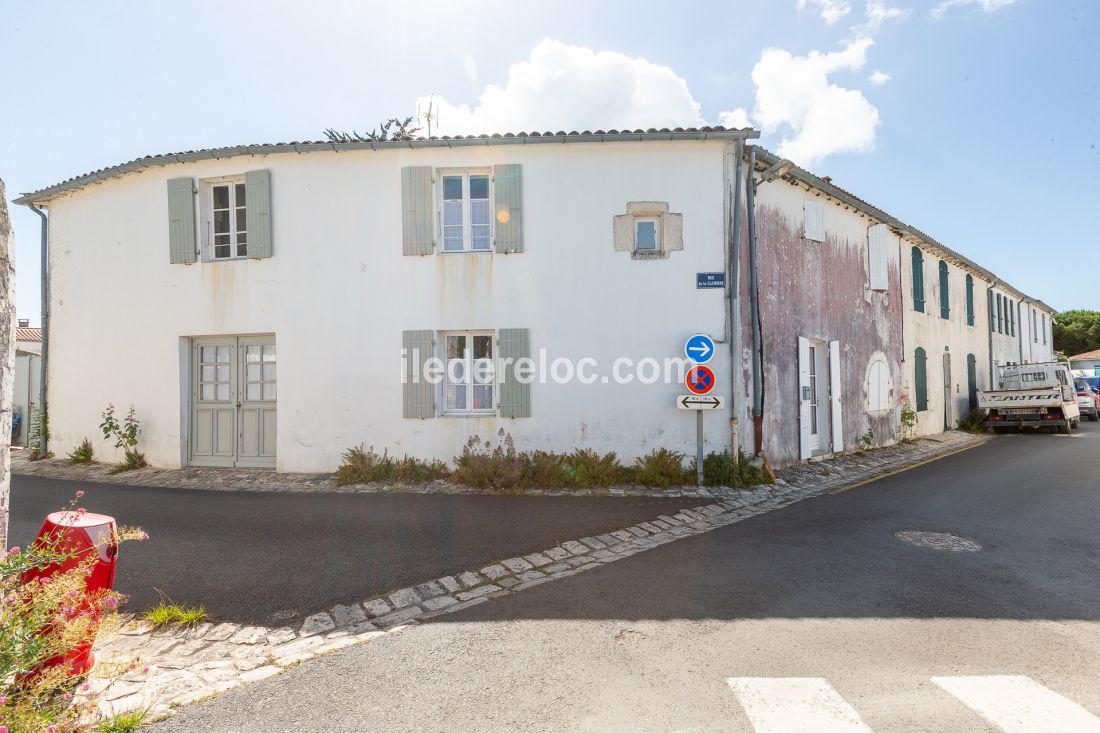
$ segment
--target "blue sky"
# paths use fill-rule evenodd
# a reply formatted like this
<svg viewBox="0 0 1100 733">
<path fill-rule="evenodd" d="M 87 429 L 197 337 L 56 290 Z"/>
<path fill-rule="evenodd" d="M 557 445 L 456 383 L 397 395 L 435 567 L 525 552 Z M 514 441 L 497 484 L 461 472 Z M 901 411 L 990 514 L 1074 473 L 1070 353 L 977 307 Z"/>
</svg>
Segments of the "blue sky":
<svg viewBox="0 0 1100 733">
<path fill-rule="evenodd" d="M 6 72 L 0 107 L 0 172 L 10 196 L 147 154 L 243 143 L 319 139 L 326 127 L 367 129 L 386 117 L 415 114 L 418 99 L 434 96 L 443 132 L 503 129 L 587 129 L 748 121 L 766 131 L 761 141 L 935 237 L 1058 309 L 1100 308 L 1100 56 L 1100 3 L 1090 1 L 954 0 L 949 6 L 912 0 L 771 0 L 765 3 L 571 2 L 364 3 L 360 2 L 38 2 L 10 6 L 0 30 L 0 60 Z M 15 207 L 19 316 L 38 320 L 38 222 L 32 212 Z"/>
</svg>

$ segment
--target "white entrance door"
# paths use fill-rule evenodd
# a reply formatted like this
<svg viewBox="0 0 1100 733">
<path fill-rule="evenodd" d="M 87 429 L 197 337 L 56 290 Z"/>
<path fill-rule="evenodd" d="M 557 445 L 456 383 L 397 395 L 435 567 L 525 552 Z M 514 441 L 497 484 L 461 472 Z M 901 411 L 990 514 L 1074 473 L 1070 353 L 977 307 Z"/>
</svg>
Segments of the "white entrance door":
<svg viewBox="0 0 1100 733">
<path fill-rule="evenodd" d="M 799 403 L 800 457 L 804 459 L 833 450 L 842 450 L 843 442 L 841 435 L 839 343 L 798 337 L 799 372 Z"/>
<path fill-rule="evenodd" d="M 276 360 L 274 336 L 197 339 L 193 342 L 192 375 L 191 465 L 205 466 L 274 467 L 276 430 Z"/>
</svg>

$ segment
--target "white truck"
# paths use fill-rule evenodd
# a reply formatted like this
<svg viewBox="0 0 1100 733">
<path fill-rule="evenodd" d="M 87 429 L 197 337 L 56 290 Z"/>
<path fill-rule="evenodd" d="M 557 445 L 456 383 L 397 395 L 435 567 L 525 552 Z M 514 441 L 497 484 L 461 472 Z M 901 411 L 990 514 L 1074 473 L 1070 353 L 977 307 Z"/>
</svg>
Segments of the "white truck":
<svg viewBox="0 0 1100 733">
<path fill-rule="evenodd" d="M 1027 427 L 1052 429 L 1060 433 L 1069 433 L 1071 429 L 1079 427 L 1080 415 L 1074 381 L 1066 364 L 1061 362 L 1001 366 L 996 389 L 978 391 L 978 407 L 986 411 L 986 427 L 1000 433 Z"/>
</svg>

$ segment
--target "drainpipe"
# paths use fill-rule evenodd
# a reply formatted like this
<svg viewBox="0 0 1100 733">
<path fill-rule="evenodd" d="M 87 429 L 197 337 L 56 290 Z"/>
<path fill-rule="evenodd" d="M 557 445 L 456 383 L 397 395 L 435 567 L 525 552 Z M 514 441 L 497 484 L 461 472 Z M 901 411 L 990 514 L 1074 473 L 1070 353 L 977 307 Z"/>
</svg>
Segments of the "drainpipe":
<svg viewBox="0 0 1100 733">
<path fill-rule="evenodd" d="M 731 454 L 736 462 L 739 452 L 738 417 L 740 387 L 743 377 L 740 366 L 741 339 L 739 290 L 740 278 L 740 240 L 741 210 L 740 203 L 743 174 L 744 141 L 739 138 L 735 142 L 735 165 L 733 199 L 728 224 L 731 228 L 729 239 L 730 249 L 728 258 L 726 292 L 730 302 L 731 404 L 730 420 L 731 440 Z"/>
<path fill-rule="evenodd" d="M 752 339 L 752 370 L 753 402 L 752 406 L 754 437 L 754 455 L 759 455 L 762 449 L 762 358 L 760 310 L 758 286 L 757 251 L 757 241 L 755 223 L 755 195 L 756 183 L 754 179 L 755 174 L 756 154 L 755 146 L 749 146 L 749 180 L 746 188 L 749 249 Z"/>
<path fill-rule="evenodd" d="M 27 206 L 41 218 L 41 246 L 40 250 L 41 284 L 41 319 L 42 341 L 41 355 L 40 402 L 39 408 L 43 416 L 47 418 L 47 429 L 40 438 L 40 456 L 45 456 L 48 451 L 48 424 L 47 403 L 49 333 L 48 251 L 48 219 L 46 213 L 31 203 Z M 30 428 L 30 415 L 26 415 L 28 432 Z"/>
<path fill-rule="evenodd" d="M 989 355 L 988 359 L 989 369 L 989 385 L 991 390 L 997 389 L 994 379 L 993 338 L 994 300 L 993 288 L 998 286 L 1000 282 L 999 279 L 994 281 L 991 285 L 987 287 L 987 312 L 988 347 Z"/>
</svg>

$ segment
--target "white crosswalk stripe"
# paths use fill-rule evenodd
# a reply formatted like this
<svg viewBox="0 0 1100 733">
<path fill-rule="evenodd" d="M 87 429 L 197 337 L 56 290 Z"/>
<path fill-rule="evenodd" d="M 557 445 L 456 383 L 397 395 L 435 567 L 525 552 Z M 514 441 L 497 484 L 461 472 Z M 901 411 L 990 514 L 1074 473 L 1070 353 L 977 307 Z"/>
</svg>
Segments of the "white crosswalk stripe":
<svg viewBox="0 0 1100 733">
<path fill-rule="evenodd" d="M 1004 733 L 1100 733 L 1100 719 L 1076 703 L 1025 676 L 1012 675 L 932 677 L 931 681 L 957 699 L 973 712 Z M 793 678 L 732 677 L 727 680 L 756 733 L 873 733 L 854 708 L 823 678 Z M 929 715 L 936 715 L 932 707 Z"/>
<path fill-rule="evenodd" d="M 728 682 L 757 733 L 873 733 L 856 712 L 827 681 L 821 678 L 750 678 L 728 678 Z"/>
<path fill-rule="evenodd" d="M 985 719 L 1006 733 L 1100 733 L 1100 719 L 1075 703 L 1025 676 L 995 675 L 981 676 L 934 677 L 932 681 L 958 699 Z"/>
</svg>

